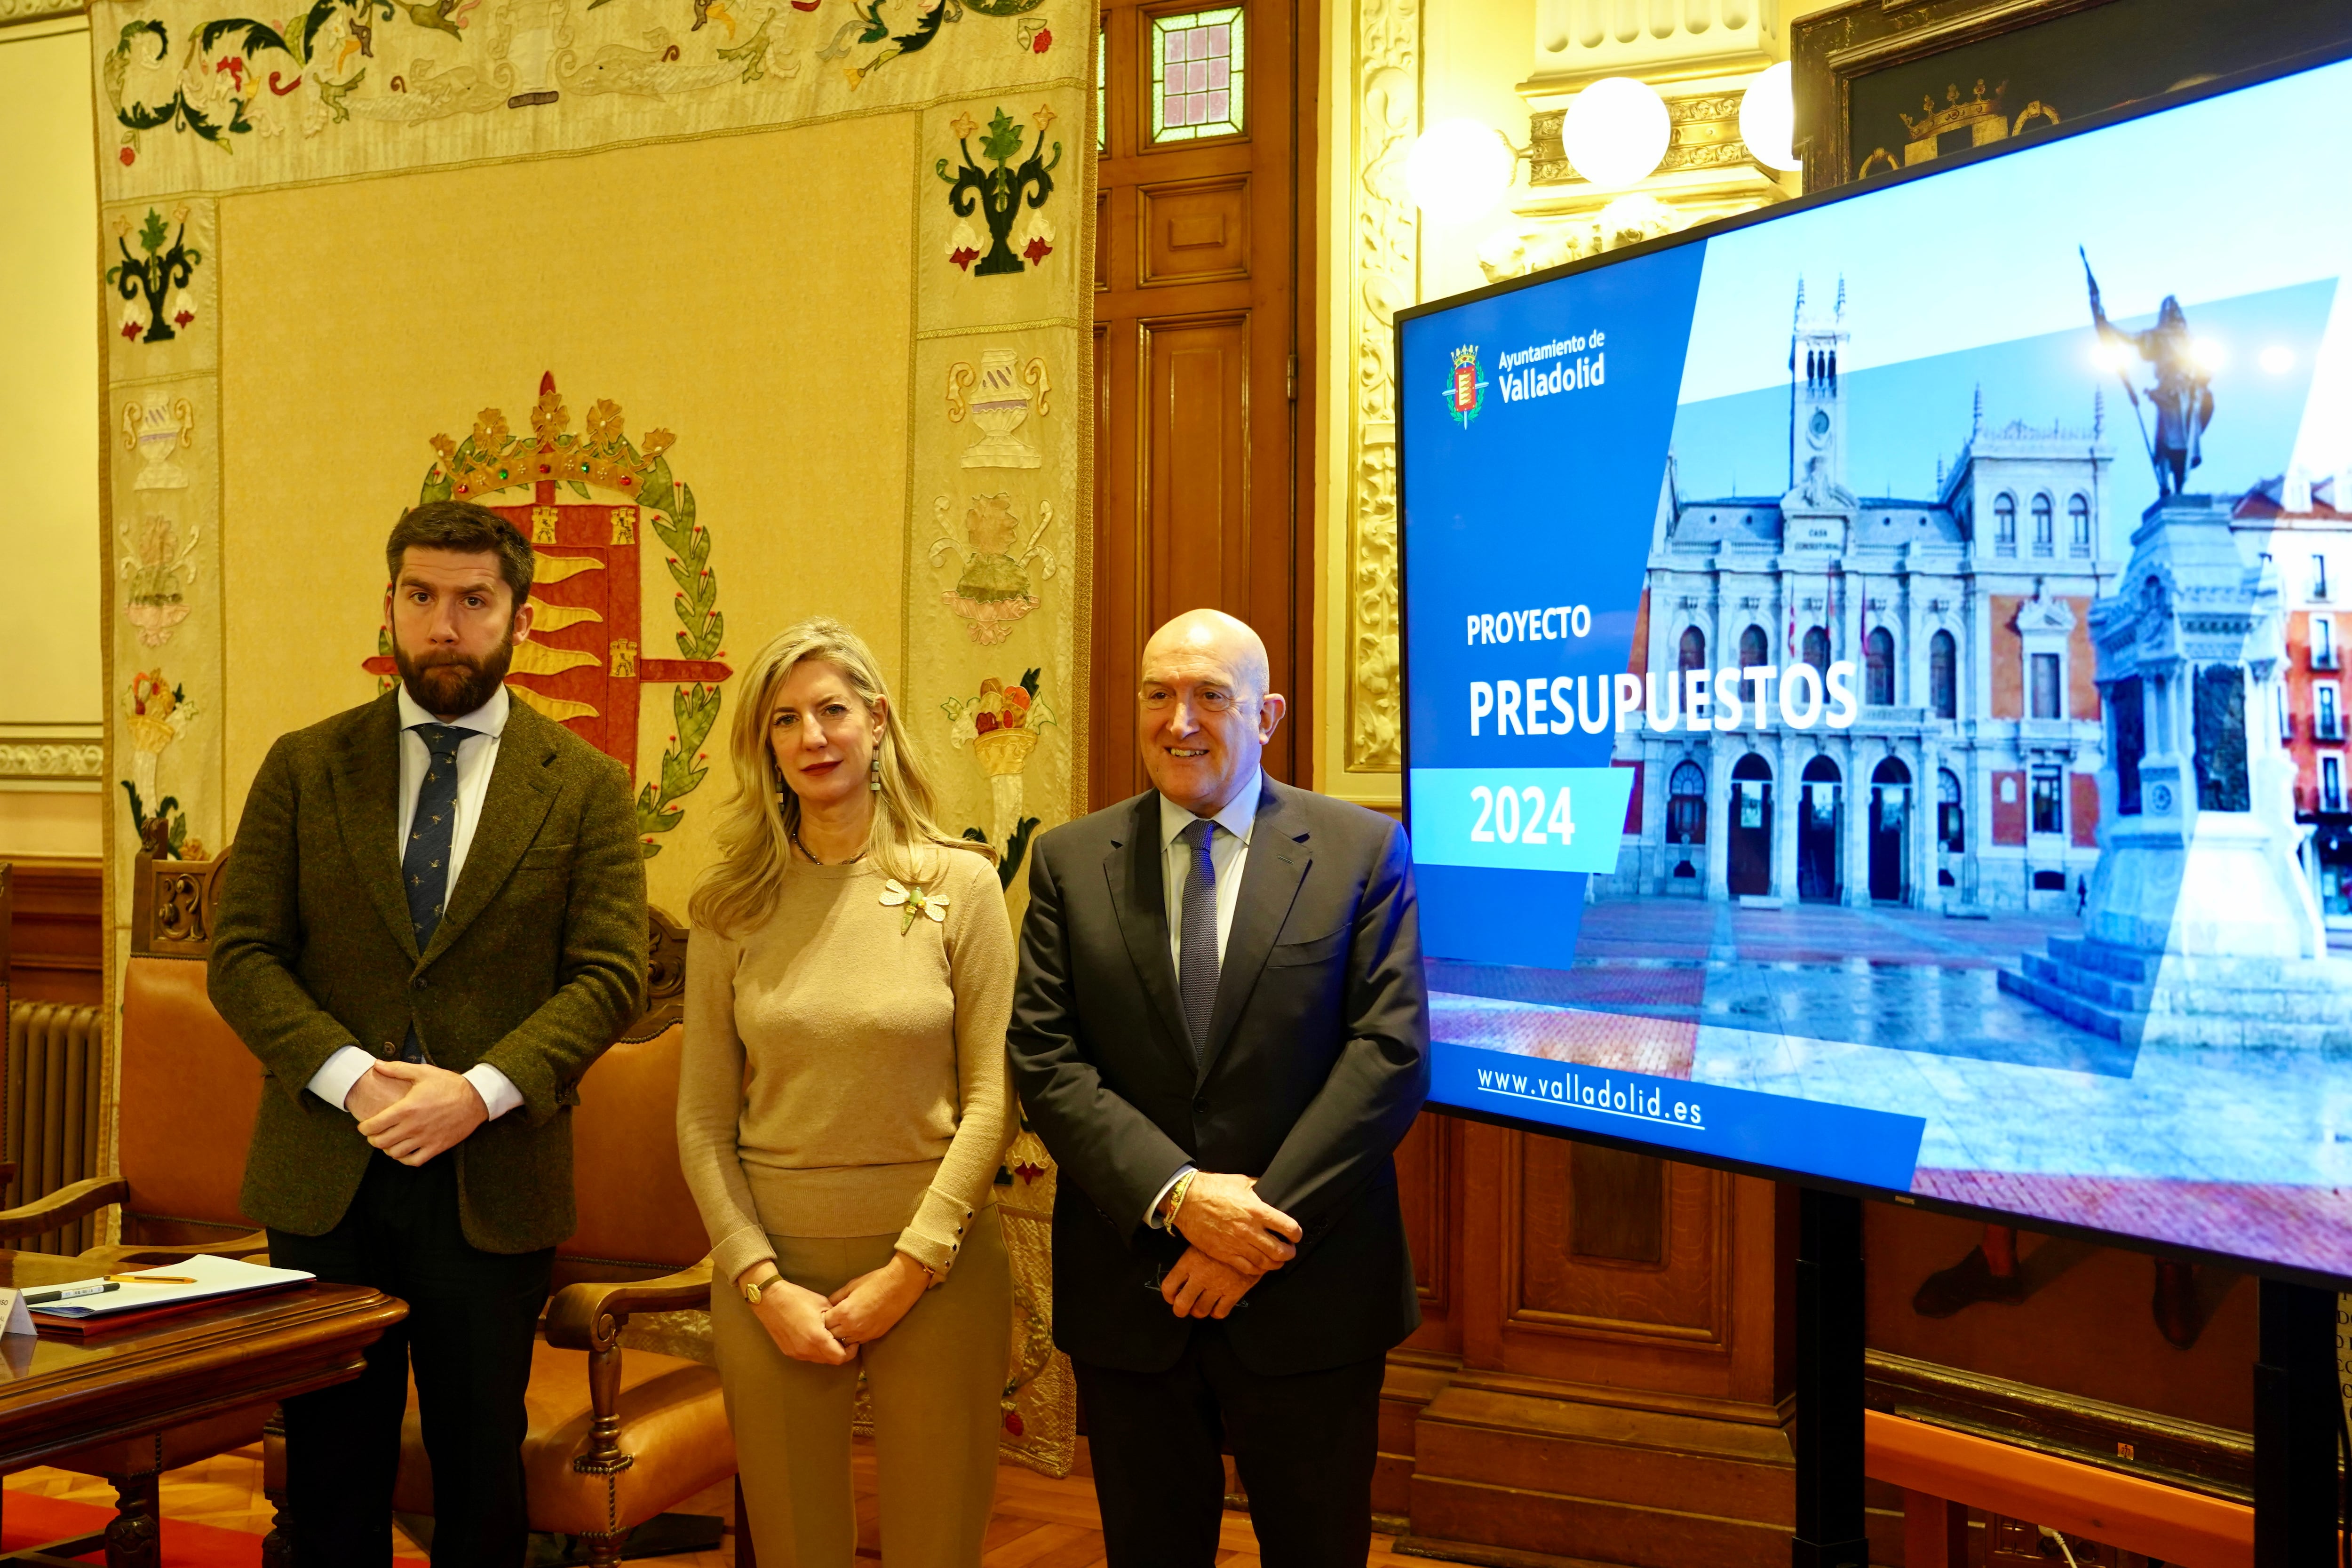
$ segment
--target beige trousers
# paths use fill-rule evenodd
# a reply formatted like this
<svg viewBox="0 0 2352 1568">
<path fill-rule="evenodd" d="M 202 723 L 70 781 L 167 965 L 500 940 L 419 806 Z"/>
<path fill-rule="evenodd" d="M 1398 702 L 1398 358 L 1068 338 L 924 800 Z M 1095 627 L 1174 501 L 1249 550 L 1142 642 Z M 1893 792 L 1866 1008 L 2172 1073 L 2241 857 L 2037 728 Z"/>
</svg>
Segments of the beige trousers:
<svg viewBox="0 0 2352 1568">
<path fill-rule="evenodd" d="M 851 1418 L 861 1364 L 872 1394 L 879 1476 L 882 1549 L 892 1568 L 977 1568 L 992 1506 L 1003 1389 L 1010 1361 L 1011 1285 L 999 1214 L 992 1204 L 973 1215 L 948 1279 L 927 1292 L 887 1335 L 862 1347 L 856 1360 L 836 1367 L 783 1356 L 737 1290 L 714 1289 L 711 1310 L 714 1342 L 754 1546 L 762 1568 L 852 1568 L 857 1541 L 851 1474 Z M 771 1237 L 779 1271 L 793 1283 L 824 1294 L 889 1260 L 896 1234 L 852 1238 Z"/>
</svg>

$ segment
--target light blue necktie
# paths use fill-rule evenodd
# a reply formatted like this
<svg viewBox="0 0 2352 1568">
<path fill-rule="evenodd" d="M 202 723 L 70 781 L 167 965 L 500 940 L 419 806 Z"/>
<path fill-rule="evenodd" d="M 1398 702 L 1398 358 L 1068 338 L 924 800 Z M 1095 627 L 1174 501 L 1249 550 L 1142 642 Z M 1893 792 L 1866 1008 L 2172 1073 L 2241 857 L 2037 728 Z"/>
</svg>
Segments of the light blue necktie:
<svg viewBox="0 0 2352 1568">
<path fill-rule="evenodd" d="M 1181 917 L 1180 995 L 1197 1065 L 1205 1061 L 1219 980 L 1215 873 L 1210 847 L 1217 825 L 1209 819 L 1196 819 L 1177 836 L 1189 850 L 1189 869 L 1183 887 Z"/>
</svg>

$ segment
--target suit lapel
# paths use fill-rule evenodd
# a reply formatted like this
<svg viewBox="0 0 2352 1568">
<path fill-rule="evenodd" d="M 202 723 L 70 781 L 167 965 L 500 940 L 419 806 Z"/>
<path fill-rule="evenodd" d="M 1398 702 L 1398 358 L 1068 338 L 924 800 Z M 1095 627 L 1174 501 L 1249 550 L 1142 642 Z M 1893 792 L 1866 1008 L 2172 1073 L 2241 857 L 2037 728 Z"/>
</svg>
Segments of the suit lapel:
<svg viewBox="0 0 2352 1568">
<path fill-rule="evenodd" d="M 396 694 L 387 693 L 363 711 L 345 735 L 334 785 L 335 815 L 345 851 L 368 898 L 399 946 L 414 963 L 417 956 L 397 855 L 400 732 Z"/>
<path fill-rule="evenodd" d="M 485 910 L 532 842 L 551 805 L 555 786 L 547 768 L 557 752 L 543 719 L 519 700 L 512 702 L 474 833 L 455 888 L 450 892 L 444 915 L 420 961 L 427 963 L 447 949 Z"/>
<path fill-rule="evenodd" d="M 1104 865 L 1112 903 L 1128 952 L 1152 1013 L 1162 1023 L 1162 1035 L 1181 1053 L 1185 1066 L 1192 1065 L 1171 958 L 1162 849 L 1159 834 L 1160 795 L 1148 791 L 1139 798 L 1123 844 L 1116 842 Z"/>
<path fill-rule="evenodd" d="M 1264 784 L 1238 898 L 1220 968 L 1218 992 L 1200 1076 L 1204 1080 L 1226 1046 L 1259 978 L 1311 861 L 1305 826 L 1287 807 L 1286 788 L 1268 778 Z"/>
</svg>

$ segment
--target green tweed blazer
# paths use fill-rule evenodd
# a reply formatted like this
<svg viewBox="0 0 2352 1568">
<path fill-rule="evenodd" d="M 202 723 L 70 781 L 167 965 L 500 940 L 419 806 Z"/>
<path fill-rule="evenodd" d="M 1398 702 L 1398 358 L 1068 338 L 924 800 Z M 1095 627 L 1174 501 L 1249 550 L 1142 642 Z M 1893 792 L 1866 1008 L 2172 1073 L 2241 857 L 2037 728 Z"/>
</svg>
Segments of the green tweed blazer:
<svg viewBox="0 0 2352 1568">
<path fill-rule="evenodd" d="M 628 777 L 619 764 L 520 701 L 509 710 L 474 836 L 443 918 L 424 952 L 416 951 L 397 857 L 399 709 L 389 695 L 278 739 L 263 763 L 247 799 L 225 877 L 208 975 L 211 1001 L 260 1062 L 265 1082 L 240 1199 L 252 1220 L 301 1236 L 323 1235 L 343 1217 L 373 1153 L 352 1115 L 307 1091 L 309 1079 L 342 1046 L 393 1058 L 413 1020 L 433 1063 L 458 1073 L 486 1061 L 513 1081 L 523 1105 L 478 1131 L 456 1150 L 463 1232 L 477 1248 L 515 1254 L 555 1246 L 575 1229 L 571 1119 L 580 1079 L 636 1014 L 645 987 L 647 934 L 646 877 Z"/>
</svg>

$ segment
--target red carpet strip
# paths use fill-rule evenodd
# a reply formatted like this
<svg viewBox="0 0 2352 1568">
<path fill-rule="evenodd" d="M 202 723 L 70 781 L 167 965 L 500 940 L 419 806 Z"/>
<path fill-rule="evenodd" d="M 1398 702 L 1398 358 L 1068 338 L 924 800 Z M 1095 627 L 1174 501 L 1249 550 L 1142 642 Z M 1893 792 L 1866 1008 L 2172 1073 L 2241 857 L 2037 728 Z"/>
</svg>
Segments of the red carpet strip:
<svg viewBox="0 0 2352 1568">
<path fill-rule="evenodd" d="M 20 1551 L 50 1542 L 104 1531 L 114 1516 L 112 1509 L 10 1490 L 0 1500 L 0 1552 Z M 166 1518 L 163 1530 L 163 1568 L 259 1568 L 262 1538 L 259 1534 Z M 395 1556 L 395 1568 L 427 1568 L 422 1558 Z M 80 1561 L 103 1563 L 103 1552 L 98 1550 Z"/>
</svg>

